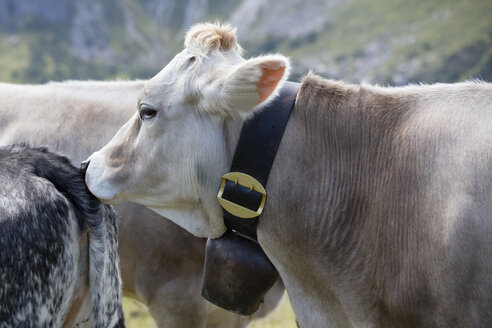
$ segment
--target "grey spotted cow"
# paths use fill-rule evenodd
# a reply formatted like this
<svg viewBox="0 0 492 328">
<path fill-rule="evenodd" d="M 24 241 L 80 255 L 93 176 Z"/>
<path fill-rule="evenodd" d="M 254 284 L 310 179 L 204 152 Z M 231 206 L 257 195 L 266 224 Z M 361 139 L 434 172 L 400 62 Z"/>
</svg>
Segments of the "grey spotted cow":
<svg viewBox="0 0 492 328">
<path fill-rule="evenodd" d="M 44 148 L 32 148 L 25 146 L 8 146 L 0 148 L 0 327 L 124 327 L 121 299 L 121 283 L 117 251 L 117 229 L 115 212 L 108 206 L 102 205 L 87 191 L 83 178 L 84 173 L 72 166 L 66 158 L 49 152 Z"/>
</svg>

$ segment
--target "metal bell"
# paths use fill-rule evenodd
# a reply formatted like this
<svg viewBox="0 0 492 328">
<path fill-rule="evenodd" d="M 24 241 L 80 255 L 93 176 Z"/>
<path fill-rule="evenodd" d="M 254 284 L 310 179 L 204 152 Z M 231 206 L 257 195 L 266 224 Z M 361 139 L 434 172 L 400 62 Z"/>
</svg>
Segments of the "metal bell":
<svg viewBox="0 0 492 328">
<path fill-rule="evenodd" d="M 213 304 L 232 312 L 243 315 L 250 315 L 258 309 L 263 300 L 264 296 L 277 280 L 279 275 L 276 269 L 258 244 L 231 231 L 227 231 L 223 236 L 217 239 L 208 239 L 206 246 L 205 262 L 202 286 L 202 296 Z"/>
</svg>

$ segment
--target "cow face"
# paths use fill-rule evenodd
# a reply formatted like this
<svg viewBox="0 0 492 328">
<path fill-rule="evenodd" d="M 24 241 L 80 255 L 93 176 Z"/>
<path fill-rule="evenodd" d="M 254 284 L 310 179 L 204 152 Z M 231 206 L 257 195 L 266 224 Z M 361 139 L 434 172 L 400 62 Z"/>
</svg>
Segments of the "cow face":
<svg viewBox="0 0 492 328">
<path fill-rule="evenodd" d="M 279 55 L 264 56 L 246 60 L 241 56 L 241 48 L 237 43 L 234 29 L 229 26 L 198 24 L 190 30 L 185 40 L 185 49 L 180 53 L 160 72 L 145 85 L 138 100 L 138 110 L 105 147 L 91 155 L 86 177 L 88 188 L 100 199 L 109 203 L 116 203 L 127 200 L 142 204 L 168 218 L 199 237 L 219 237 L 225 230 L 216 196 L 221 177 L 230 165 L 226 148 L 227 136 L 232 131 L 227 131 L 224 124 L 226 120 L 240 123 L 232 126 L 240 127 L 242 122 L 272 99 L 283 81 L 287 78 L 289 67 L 288 59 Z"/>
</svg>

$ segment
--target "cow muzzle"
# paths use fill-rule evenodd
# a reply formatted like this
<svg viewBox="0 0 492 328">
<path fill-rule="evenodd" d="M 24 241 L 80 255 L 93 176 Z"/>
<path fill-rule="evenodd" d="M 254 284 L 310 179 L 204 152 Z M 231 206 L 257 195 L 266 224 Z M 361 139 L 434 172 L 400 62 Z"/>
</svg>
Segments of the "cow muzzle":
<svg viewBox="0 0 492 328">
<path fill-rule="evenodd" d="M 263 297 L 274 284 L 278 278 L 278 272 L 257 243 L 236 234 L 229 230 L 221 237 L 217 239 L 208 239 L 206 246 L 205 265 L 202 286 L 202 296 L 212 303 L 231 312 L 243 315 L 250 315 L 257 310 L 263 301 Z"/>
</svg>

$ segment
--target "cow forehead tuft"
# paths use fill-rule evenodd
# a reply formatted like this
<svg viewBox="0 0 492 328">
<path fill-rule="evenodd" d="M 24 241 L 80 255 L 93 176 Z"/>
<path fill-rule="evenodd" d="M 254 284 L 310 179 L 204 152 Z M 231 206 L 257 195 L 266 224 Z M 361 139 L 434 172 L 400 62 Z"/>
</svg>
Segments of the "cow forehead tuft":
<svg viewBox="0 0 492 328">
<path fill-rule="evenodd" d="M 204 54 L 205 54 L 213 50 L 227 51 L 235 49 L 236 50 L 240 50 L 236 40 L 236 29 L 228 24 L 222 24 L 218 23 L 214 24 L 208 23 L 202 23 L 193 25 L 187 34 L 185 40 L 185 47 L 189 49 L 198 50 Z"/>
</svg>

